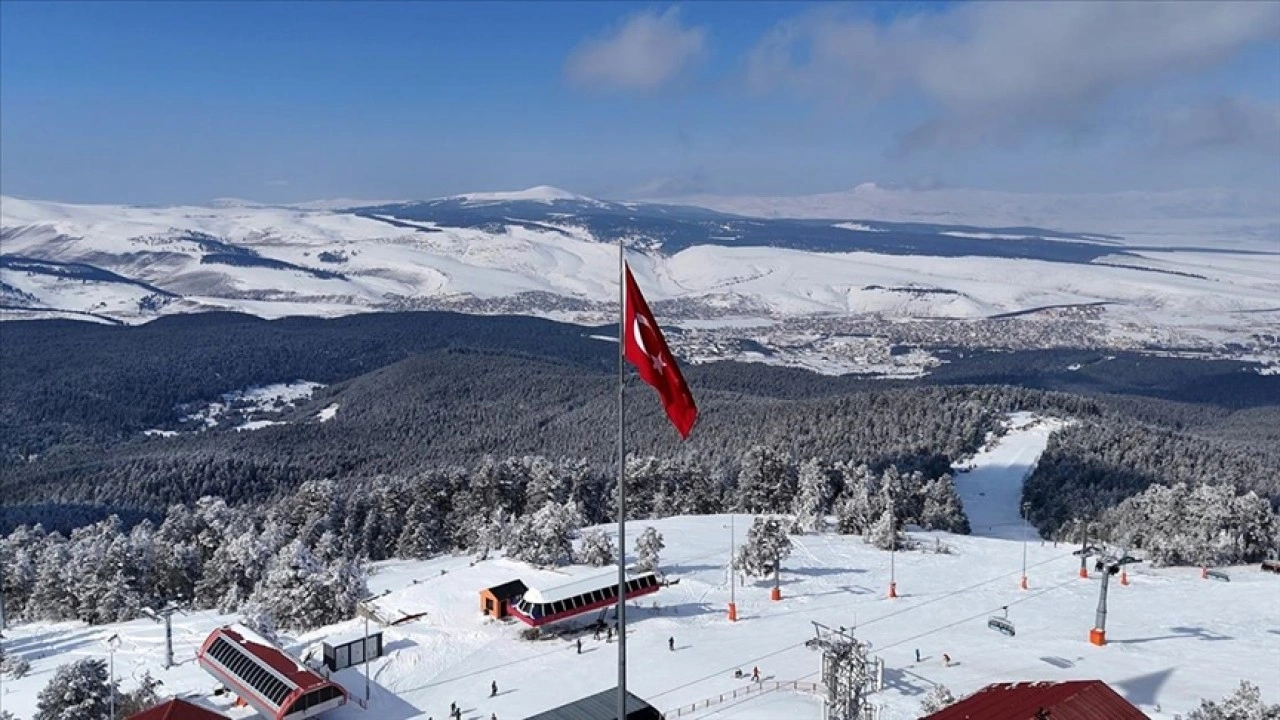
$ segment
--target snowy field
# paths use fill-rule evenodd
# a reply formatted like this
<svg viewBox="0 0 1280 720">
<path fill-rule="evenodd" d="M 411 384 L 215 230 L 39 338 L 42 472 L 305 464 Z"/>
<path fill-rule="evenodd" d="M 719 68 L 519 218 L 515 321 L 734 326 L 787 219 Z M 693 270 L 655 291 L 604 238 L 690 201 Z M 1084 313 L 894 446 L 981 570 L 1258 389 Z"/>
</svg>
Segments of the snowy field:
<svg viewBox="0 0 1280 720">
<path fill-rule="evenodd" d="M 803 645 L 814 634 L 810 621 L 853 628 L 885 662 L 885 689 L 875 696 L 886 720 L 916 718 L 922 695 L 939 682 L 961 697 L 993 681 L 1103 679 L 1156 720 L 1170 720 L 1205 697 L 1225 696 L 1244 678 L 1258 684 L 1269 702 L 1280 701 L 1280 578 L 1254 567 L 1229 568 L 1231 583 L 1201 580 L 1197 570 L 1132 566 L 1130 586 L 1112 585 L 1106 648 L 1087 643 L 1098 594 L 1098 576 L 1080 580 L 1072 548 L 1034 540 L 1027 546 L 1030 590 L 1019 590 L 1022 556 L 1016 489 L 1043 449 L 1053 422 L 1018 414 L 1006 436 L 969 461 L 957 484 L 974 524 L 975 536 L 911 532 L 929 548 L 939 539 L 952 554 L 896 553 L 897 599 L 889 599 L 890 556 L 848 536 L 799 535 L 781 578 L 782 601 L 769 600 L 770 581 L 751 581 L 736 588 L 739 622 L 727 621 L 730 516 L 683 517 L 632 523 L 629 536 L 652 524 L 664 534 L 663 571 L 680 582 L 634 603 L 629 614 L 629 687 L 673 718 L 680 708 L 750 686 L 733 673 L 758 667 L 766 680 L 763 691 L 678 717 L 730 720 L 796 720 L 821 717 L 820 700 L 804 692 L 772 689 L 775 682 L 816 682 L 820 656 Z M 355 702 L 327 716 L 335 720 L 443 718 L 453 701 L 473 720 L 514 720 L 613 685 L 617 646 L 585 634 L 581 656 L 564 637 L 533 642 L 519 638 L 520 624 L 490 621 L 479 613 L 477 590 L 518 577 L 533 587 L 549 587 L 583 575 L 610 574 L 584 566 L 541 571 L 500 557 L 476 564 L 459 555 L 418 562 L 381 562 L 369 582 L 377 613 L 386 620 L 426 612 L 421 619 L 383 630 L 387 656 L 371 663 L 371 701 L 367 710 Z M 194 651 L 209 631 L 232 617 L 200 612 L 175 618 L 177 668 L 162 670 L 162 628 L 149 619 L 96 628 L 74 623 L 16 626 L 6 632 L 6 649 L 31 661 L 30 676 L 3 684 L 3 708 L 31 718 L 37 693 L 59 665 L 85 656 L 106 657 L 104 639 L 117 632 L 124 641 L 114 658 L 126 688 L 145 670 L 153 671 L 169 693 L 198 695 L 238 719 L 253 715 L 210 695 L 216 683 L 193 664 Z M 363 622 L 354 621 L 290 639 L 290 648 L 304 656 L 324 637 L 358 631 Z M 986 619 L 1006 605 L 1018 632 L 1012 639 L 987 629 Z M 364 696 L 364 677 L 356 668 L 336 674 L 356 699 Z M 736 517 L 739 543 L 751 518 Z M 952 656 L 952 667 L 943 667 L 942 653 Z M 501 692 L 488 697 L 494 680 Z"/>
<path fill-rule="evenodd" d="M 332 316 L 412 306 L 417 302 L 457 302 L 468 297 L 491 299 L 536 291 L 603 305 L 616 297 L 616 248 L 573 226 L 538 230 L 511 224 L 498 231 L 448 227 L 427 234 L 348 213 L 261 207 L 140 207 L 58 204 L 5 197 L 0 205 L 6 253 L 61 262 L 85 262 L 181 296 L 155 308 L 138 304 L 152 292 L 139 285 L 69 279 L 9 270 L 0 271 L 0 278 L 25 306 L 74 311 L 128 323 L 142 322 L 161 314 L 226 309 L 272 318 L 290 315 Z M 694 246 L 669 256 L 632 252 L 633 268 L 650 301 L 693 300 L 711 307 L 741 307 L 720 322 L 830 314 L 878 314 L 885 317 L 972 319 L 1054 305 L 1107 303 L 1102 320 L 1118 336 L 1185 347 L 1242 338 L 1274 322 L 1280 299 L 1280 238 L 1265 226 L 1258 236 L 1201 236 L 1201 245 L 1263 252 L 1247 256 L 1210 252 L 1139 250 L 1086 265 L 1023 259 L 807 252 L 769 247 Z M 204 233 L 288 266 L 252 267 L 201 262 L 208 250 L 192 234 Z M 547 310 L 541 314 L 586 323 L 608 320 L 607 309 L 572 311 Z M 1155 229 L 1127 243 L 1177 244 Z M 913 295 L 891 289 L 917 286 L 934 292 Z M 550 198 L 552 189 L 534 188 L 527 197 Z M 495 196 L 476 194 L 468 202 L 490 202 Z"/>
</svg>

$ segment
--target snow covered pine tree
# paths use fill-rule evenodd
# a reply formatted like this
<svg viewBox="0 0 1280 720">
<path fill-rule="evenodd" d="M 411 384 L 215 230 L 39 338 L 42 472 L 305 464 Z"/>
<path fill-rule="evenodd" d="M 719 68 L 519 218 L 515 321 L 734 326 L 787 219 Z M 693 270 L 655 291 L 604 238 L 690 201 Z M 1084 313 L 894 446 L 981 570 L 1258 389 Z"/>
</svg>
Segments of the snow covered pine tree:
<svg viewBox="0 0 1280 720">
<path fill-rule="evenodd" d="M 636 563 L 637 569 L 641 571 L 657 571 L 659 564 L 659 553 L 665 546 L 662 535 L 651 526 L 647 526 L 637 539 L 635 549 L 638 557 Z"/>
</svg>

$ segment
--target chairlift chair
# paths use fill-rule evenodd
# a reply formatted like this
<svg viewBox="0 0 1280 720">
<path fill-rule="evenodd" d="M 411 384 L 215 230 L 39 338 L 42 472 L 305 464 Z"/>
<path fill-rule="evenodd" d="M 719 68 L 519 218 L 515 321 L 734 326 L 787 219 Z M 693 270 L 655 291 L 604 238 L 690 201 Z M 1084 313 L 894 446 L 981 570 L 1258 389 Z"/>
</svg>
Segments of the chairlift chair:
<svg viewBox="0 0 1280 720">
<path fill-rule="evenodd" d="M 1004 616 L 989 616 L 987 623 L 988 627 L 1009 637 L 1014 637 L 1016 634 L 1016 629 L 1014 623 L 1008 619 L 1008 609 L 1005 605 L 1002 609 L 1004 612 Z"/>
</svg>

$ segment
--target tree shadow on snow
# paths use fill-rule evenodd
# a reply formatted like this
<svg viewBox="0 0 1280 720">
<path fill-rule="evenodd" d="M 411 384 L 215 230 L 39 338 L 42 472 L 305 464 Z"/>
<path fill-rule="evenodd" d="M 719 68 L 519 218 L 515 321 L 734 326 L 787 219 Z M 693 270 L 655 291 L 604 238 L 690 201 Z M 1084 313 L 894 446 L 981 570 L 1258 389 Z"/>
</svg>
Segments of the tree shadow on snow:
<svg viewBox="0 0 1280 720">
<path fill-rule="evenodd" d="M 784 574 L 798 575 L 808 577 L 816 577 L 843 574 L 865 574 L 868 570 L 861 568 L 845 568 L 823 567 L 802 567 L 793 569 L 783 568 Z"/>
<path fill-rule="evenodd" d="M 1171 634 L 1141 638 L 1108 640 L 1109 643 L 1120 644 L 1140 644 L 1163 640 L 1190 639 L 1198 639 L 1204 641 L 1221 641 L 1235 639 L 1232 637 L 1199 627 L 1170 627 Z"/>
<path fill-rule="evenodd" d="M 725 567 L 723 564 L 718 565 L 706 564 L 697 564 L 681 565 L 677 564 L 663 569 L 665 575 L 677 576 L 699 572 L 716 570 L 720 571 L 724 571 Z"/>
<path fill-rule="evenodd" d="M 1155 672 L 1121 681 L 1113 684 L 1116 689 L 1133 704 L 1140 706 L 1145 705 L 1149 706 L 1157 704 L 1157 695 L 1164 684 L 1168 681 L 1175 669 L 1170 668 Z"/>
<path fill-rule="evenodd" d="M 419 646 L 417 642 L 409 638 L 405 638 L 401 637 L 387 644 L 384 648 L 384 654 L 389 654 L 395 651 Z"/>
</svg>

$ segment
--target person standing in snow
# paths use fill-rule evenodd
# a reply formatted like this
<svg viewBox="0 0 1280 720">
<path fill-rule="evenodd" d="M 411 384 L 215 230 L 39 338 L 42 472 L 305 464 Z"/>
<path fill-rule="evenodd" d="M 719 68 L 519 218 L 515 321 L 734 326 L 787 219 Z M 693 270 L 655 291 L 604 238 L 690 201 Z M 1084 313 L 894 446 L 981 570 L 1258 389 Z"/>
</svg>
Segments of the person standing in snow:
<svg viewBox="0 0 1280 720">
<path fill-rule="evenodd" d="M 580 637 L 576 641 L 576 650 L 579 655 L 582 653 L 582 642 Z"/>
<path fill-rule="evenodd" d="M 951 659 L 949 654 L 943 653 L 944 666 L 950 667 L 951 663 Z"/>
<path fill-rule="evenodd" d="M 760 682 L 760 673 L 757 665 L 756 667 L 753 667 L 752 680 L 754 682 Z"/>
<path fill-rule="evenodd" d="M 491 684 L 491 693 L 490 697 L 495 697 L 498 693 L 498 687 L 495 679 Z"/>
<path fill-rule="evenodd" d="M 918 648 L 916 649 L 915 650 L 915 662 L 919 663 L 921 660 L 920 652 Z"/>
<path fill-rule="evenodd" d="M 674 652 L 675 649 L 674 644 L 674 637 L 673 636 L 669 638 L 668 642 L 669 650 L 670 651 Z"/>
</svg>

